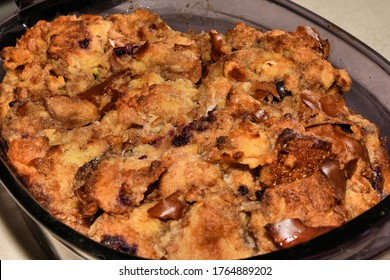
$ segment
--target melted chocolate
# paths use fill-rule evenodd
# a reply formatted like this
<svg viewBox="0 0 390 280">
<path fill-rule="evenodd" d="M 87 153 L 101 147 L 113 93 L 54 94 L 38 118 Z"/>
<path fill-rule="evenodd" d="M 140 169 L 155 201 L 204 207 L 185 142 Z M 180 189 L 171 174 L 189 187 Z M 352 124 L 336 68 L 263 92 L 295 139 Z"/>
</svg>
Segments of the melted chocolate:
<svg viewBox="0 0 390 280">
<path fill-rule="evenodd" d="M 337 196 L 337 200 L 341 203 L 343 203 L 345 199 L 346 187 L 346 183 L 347 179 L 345 173 L 341 170 L 337 161 L 333 160 L 327 160 L 321 165 L 320 169 L 326 176 L 333 186 Z"/>
<path fill-rule="evenodd" d="M 356 169 L 358 161 L 358 157 L 347 162 L 344 167 L 344 170 L 348 179 L 350 179 L 354 173 Z"/>
<path fill-rule="evenodd" d="M 285 87 L 284 82 L 282 81 L 277 81 L 275 84 L 276 89 L 278 94 L 280 98 L 281 101 L 284 97 L 288 96 L 291 96 L 292 95 L 291 92 L 286 90 Z"/>
<path fill-rule="evenodd" d="M 179 191 L 176 191 L 176 192 L 165 198 L 152 207 L 147 210 L 148 214 L 152 217 L 158 218 L 164 220 L 172 219 L 176 220 L 181 219 L 187 207 L 185 203 L 180 200 L 180 196 L 183 194 Z"/>
<path fill-rule="evenodd" d="M 102 117 L 108 112 L 116 109 L 116 101 L 121 97 L 122 93 L 116 90 L 112 89 L 110 91 L 112 95 L 111 101 L 106 104 L 100 111 L 100 116 Z"/>
<path fill-rule="evenodd" d="M 282 248 L 288 248 L 300 243 L 311 239 L 315 237 L 325 233 L 331 230 L 336 227 L 327 226 L 315 227 L 309 227 L 304 224 L 300 219 L 296 218 L 292 218 L 290 219 L 285 219 L 278 222 L 265 225 L 266 231 L 272 239 L 273 242 Z"/>
<path fill-rule="evenodd" d="M 134 46 L 133 49 L 133 53 L 135 58 L 139 59 L 143 57 L 146 53 L 150 46 L 150 45 L 149 41 L 147 41 L 143 44 L 138 46 Z"/>
<path fill-rule="evenodd" d="M 328 137 L 332 138 L 333 151 L 338 154 L 342 157 L 355 158 L 361 158 L 364 162 L 370 163 L 369 156 L 368 158 L 368 153 L 365 146 L 363 145 L 357 140 L 347 133 L 341 128 L 337 125 L 323 124 L 325 125 L 320 125 L 313 127 L 307 130 L 321 137 Z"/>
<path fill-rule="evenodd" d="M 266 123 L 266 122 L 269 118 L 267 113 L 264 109 L 260 109 L 251 113 L 250 118 L 251 116 L 250 121 L 256 123 Z"/>
<path fill-rule="evenodd" d="M 77 95 L 81 100 L 86 100 L 90 102 L 96 106 L 96 107 L 100 108 L 101 97 L 105 95 L 111 95 L 111 99 L 104 107 L 100 109 L 100 114 L 101 118 L 107 112 L 116 108 L 115 102 L 120 98 L 121 94 L 120 92 L 114 89 L 110 88 L 111 83 L 119 76 L 129 74 L 125 72 L 121 72 L 115 75 L 114 75 L 107 79 L 103 82 L 92 87 L 82 92 Z"/>
<path fill-rule="evenodd" d="M 82 100 L 86 100 L 92 103 L 96 106 L 99 107 L 100 103 L 99 101 L 99 97 L 107 93 L 107 88 L 110 84 L 114 77 L 110 78 L 103 82 L 88 89 L 83 92 L 78 94 L 77 96 Z"/>
</svg>

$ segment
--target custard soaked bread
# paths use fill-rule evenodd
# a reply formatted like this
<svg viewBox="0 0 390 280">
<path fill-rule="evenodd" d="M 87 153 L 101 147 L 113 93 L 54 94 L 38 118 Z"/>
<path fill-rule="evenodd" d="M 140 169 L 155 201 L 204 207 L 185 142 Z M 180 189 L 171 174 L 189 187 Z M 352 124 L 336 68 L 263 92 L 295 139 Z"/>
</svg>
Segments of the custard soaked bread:
<svg viewBox="0 0 390 280">
<path fill-rule="evenodd" d="M 41 21 L 27 31 L 14 47 L 7 47 L 1 52 L 6 73 L 1 85 L 1 132 L 9 160 L 37 200 L 57 218 L 81 233 L 113 249 L 145 258 L 160 259 L 234 259 L 251 257 L 291 246 L 326 232 L 345 223 L 381 201 L 390 191 L 388 158 L 375 125 L 347 108 L 342 95 L 350 89 L 351 81 L 346 70 L 333 67 L 327 60 L 329 43 L 310 27 L 300 26 L 293 32 L 274 30 L 265 32 L 239 23 L 223 35 L 214 30 L 197 34 L 174 31 L 156 15 L 143 9 L 128 15 L 111 15 L 105 18 L 96 15 L 60 16 L 51 22 Z"/>
</svg>

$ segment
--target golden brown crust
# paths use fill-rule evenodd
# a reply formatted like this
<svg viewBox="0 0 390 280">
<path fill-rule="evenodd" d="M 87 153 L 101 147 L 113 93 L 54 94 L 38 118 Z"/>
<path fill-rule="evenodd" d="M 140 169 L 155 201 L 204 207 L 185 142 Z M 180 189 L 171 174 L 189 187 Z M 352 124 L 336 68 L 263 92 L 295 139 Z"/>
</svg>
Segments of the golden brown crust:
<svg viewBox="0 0 390 280">
<path fill-rule="evenodd" d="M 14 47 L 6 47 L 2 53 L 6 74 L 0 86 L 0 100 L 1 134 L 8 146 L 7 154 L 15 169 L 25 180 L 30 191 L 54 216 L 82 233 L 107 246 L 126 253 L 152 259 L 231 259 L 244 258 L 273 251 L 288 243 L 277 229 L 288 224 L 293 227 L 288 232 L 306 232 L 296 240 L 303 240 L 343 224 L 373 206 L 390 193 L 390 172 L 388 158 L 375 125 L 350 111 L 345 104 L 343 94 L 350 89 L 351 81 L 346 70 L 333 67 L 326 59 L 329 53 L 329 43 L 310 27 L 300 26 L 293 32 L 274 30 L 265 32 L 239 23 L 224 35 L 213 29 L 207 33 L 181 33 L 173 30 L 156 15 L 144 10 L 138 10 L 129 15 L 111 15 L 106 18 L 97 15 L 61 16 L 51 22 L 40 21 L 21 38 Z"/>
</svg>

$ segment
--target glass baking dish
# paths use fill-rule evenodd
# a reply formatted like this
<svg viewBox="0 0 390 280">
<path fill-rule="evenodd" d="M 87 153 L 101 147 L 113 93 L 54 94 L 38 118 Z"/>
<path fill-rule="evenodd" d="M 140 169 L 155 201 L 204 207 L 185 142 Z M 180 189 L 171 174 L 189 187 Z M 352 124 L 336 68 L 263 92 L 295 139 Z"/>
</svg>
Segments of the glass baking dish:
<svg viewBox="0 0 390 280">
<path fill-rule="evenodd" d="M 243 0 L 239 1 L 209 0 L 186 1 L 178 0 L 165 1 L 161 0 L 150 1 L 146 0 L 123 1 L 115 0 L 100 1 L 86 0 L 63 0 L 61 1 L 16 1 L 19 8 L 18 12 L 0 23 L 0 48 L 14 44 L 24 31 L 41 19 L 50 20 L 61 14 L 76 14 L 89 13 L 105 15 L 113 13 L 128 13 L 137 8 L 145 8 L 157 13 L 174 29 L 182 31 L 194 30 L 198 31 L 215 29 L 222 33 L 233 27 L 236 22 L 240 21 L 263 30 L 274 29 L 294 30 L 297 25 L 308 25 L 318 30 L 322 37 L 329 40 L 331 48 L 329 61 L 338 68 L 346 68 L 353 80 L 352 92 L 346 95 L 347 103 L 352 110 L 368 118 L 380 127 L 382 137 L 387 139 L 390 135 L 390 63 L 369 47 L 352 36 L 326 20 L 292 2 L 284 0 Z M 254 257 L 253 259 L 367 259 L 380 258 L 390 252 L 390 195 L 373 208 L 342 226 L 314 239 L 284 250 Z M 24 212 L 31 227 L 38 237 L 46 242 L 57 258 L 112 259 L 132 259 L 137 258 L 110 249 L 80 234 L 57 220 L 38 204 L 25 188 L 22 181 L 12 168 L 7 160 L 4 149 L 0 148 L 0 158 L 1 182 Z M 4 71 L 0 70 L 0 81 L 4 75 Z M 386 142 L 386 147 L 390 152 L 390 142 Z"/>
</svg>

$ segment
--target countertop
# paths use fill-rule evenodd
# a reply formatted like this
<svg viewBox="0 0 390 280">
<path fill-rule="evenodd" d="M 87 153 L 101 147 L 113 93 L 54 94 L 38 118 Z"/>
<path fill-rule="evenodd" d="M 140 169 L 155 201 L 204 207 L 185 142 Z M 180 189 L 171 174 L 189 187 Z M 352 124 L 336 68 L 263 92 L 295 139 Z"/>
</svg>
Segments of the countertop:
<svg viewBox="0 0 390 280">
<path fill-rule="evenodd" d="M 386 0 L 326 0 L 321 1 L 315 0 L 295 0 L 293 1 L 321 16 L 348 32 L 375 50 L 388 60 L 390 60 L 390 19 L 389 15 L 390 9 L 390 1 Z M 24 221 L 24 219 L 15 203 L 1 185 L 0 188 L 0 260 L 7 260 L 50 259 L 34 238 L 29 228 Z M 0 1 L 0 21 L 17 10 L 13 1 Z"/>
</svg>

